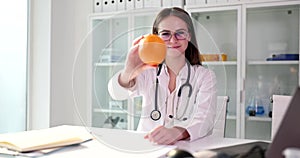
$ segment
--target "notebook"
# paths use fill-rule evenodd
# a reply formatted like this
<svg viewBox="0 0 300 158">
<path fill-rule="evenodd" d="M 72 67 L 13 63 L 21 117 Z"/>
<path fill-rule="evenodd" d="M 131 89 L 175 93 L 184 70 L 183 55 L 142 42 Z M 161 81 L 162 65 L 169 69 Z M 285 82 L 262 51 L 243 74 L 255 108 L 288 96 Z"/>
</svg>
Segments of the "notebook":
<svg viewBox="0 0 300 158">
<path fill-rule="evenodd" d="M 289 147 L 293 147 L 300 148 L 300 128 L 299 124 L 300 116 L 300 87 L 298 87 L 291 101 L 283 119 L 275 136 L 271 143 L 260 141 L 243 144 L 225 147 L 214 149 L 212 151 L 228 155 L 232 157 L 257 158 L 261 158 L 265 156 L 267 158 L 284 158 L 283 153 L 284 150 Z"/>
<path fill-rule="evenodd" d="M 81 127 L 65 125 L 58 126 L 44 129 L 43 129 L 10 133 L 0 134 L 0 148 L 6 148 L 6 149 L 18 152 L 29 152 L 48 149 L 59 148 L 70 145 L 79 144 L 86 141 L 93 139 L 93 137 L 85 128 Z"/>
</svg>

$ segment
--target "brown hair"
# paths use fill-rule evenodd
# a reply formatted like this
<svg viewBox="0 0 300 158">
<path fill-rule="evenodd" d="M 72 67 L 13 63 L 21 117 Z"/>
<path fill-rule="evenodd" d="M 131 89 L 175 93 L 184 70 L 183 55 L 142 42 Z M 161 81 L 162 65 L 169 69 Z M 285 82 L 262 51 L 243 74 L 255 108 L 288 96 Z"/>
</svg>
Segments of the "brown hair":
<svg viewBox="0 0 300 158">
<path fill-rule="evenodd" d="M 158 26 L 161 21 L 166 17 L 171 16 L 175 16 L 181 19 L 187 24 L 188 30 L 191 36 L 191 41 L 189 41 L 188 46 L 185 52 L 185 56 L 188 61 L 189 61 L 191 65 L 202 65 L 199 57 L 200 53 L 198 49 L 197 42 L 195 34 L 194 27 L 192 20 L 189 14 L 184 10 L 180 8 L 176 7 L 171 7 L 173 8 L 165 8 L 158 13 L 158 15 L 157 15 L 153 25 L 152 32 L 154 34 L 158 34 Z"/>
</svg>

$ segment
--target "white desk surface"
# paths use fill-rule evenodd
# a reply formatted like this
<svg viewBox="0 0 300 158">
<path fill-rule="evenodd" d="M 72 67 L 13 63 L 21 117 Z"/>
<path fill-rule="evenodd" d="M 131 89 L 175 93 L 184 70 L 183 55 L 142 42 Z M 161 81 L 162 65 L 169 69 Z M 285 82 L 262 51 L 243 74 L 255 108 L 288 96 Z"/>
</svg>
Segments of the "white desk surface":
<svg viewBox="0 0 300 158">
<path fill-rule="evenodd" d="M 147 140 L 146 141 L 143 137 L 145 133 L 140 133 L 132 131 L 121 130 L 113 129 L 95 128 L 90 130 L 96 138 L 95 140 L 89 141 L 76 146 L 66 147 L 52 153 L 42 156 L 44 158 L 80 158 L 85 157 L 89 158 L 96 157 L 127 157 L 133 158 L 138 157 L 148 158 L 159 157 L 165 157 L 165 154 L 172 149 L 177 148 L 186 150 L 192 153 L 198 151 L 206 150 L 216 148 L 246 143 L 253 142 L 257 140 L 240 139 L 230 138 L 219 138 L 207 137 L 196 140 L 192 142 L 186 141 L 180 141 L 173 146 L 159 146 L 152 144 Z"/>
</svg>

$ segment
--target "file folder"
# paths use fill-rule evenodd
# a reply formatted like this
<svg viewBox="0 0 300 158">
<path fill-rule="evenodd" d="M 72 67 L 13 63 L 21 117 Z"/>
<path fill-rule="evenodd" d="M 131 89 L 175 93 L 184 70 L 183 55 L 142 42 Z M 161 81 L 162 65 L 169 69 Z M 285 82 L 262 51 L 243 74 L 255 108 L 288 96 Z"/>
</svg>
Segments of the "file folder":
<svg viewBox="0 0 300 158">
<path fill-rule="evenodd" d="M 184 5 L 183 2 L 184 4 L 183 0 L 172 0 L 172 6 L 177 7 L 183 8 Z"/>
<path fill-rule="evenodd" d="M 117 4 L 116 0 L 103 0 L 102 7 L 103 5 L 103 12 L 107 12 L 116 11 L 117 9 L 116 8 Z"/>
<path fill-rule="evenodd" d="M 216 0 L 218 4 L 219 3 L 227 3 L 229 1 L 227 0 Z"/>
<path fill-rule="evenodd" d="M 122 11 L 126 10 L 126 5 L 125 0 L 117 0 L 117 11 Z"/>
<path fill-rule="evenodd" d="M 135 7 L 136 9 L 143 8 L 144 8 L 144 0 L 135 0 Z"/>
<path fill-rule="evenodd" d="M 207 0 L 207 4 L 216 4 L 217 2 L 217 0 Z"/>
<path fill-rule="evenodd" d="M 190 6 L 201 5 L 206 4 L 206 0 L 186 0 L 185 3 L 186 1 L 186 6 Z"/>
<path fill-rule="evenodd" d="M 162 5 L 161 6 L 161 1 L 159 0 L 144 0 L 144 7 L 146 8 L 161 7 Z"/>
<path fill-rule="evenodd" d="M 102 12 L 102 0 L 94 0 L 94 13 Z"/>
<path fill-rule="evenodd" d="M 171 7 L 172 5 L 172 0 L 162 0 L 162 6 L 165 7 Z"/>
<path fill-rule="evenodd" d="M 126 0 L 126 10 L 131 10 L 135 8 L 134 4 L 134 0 Z"/>
</svg>

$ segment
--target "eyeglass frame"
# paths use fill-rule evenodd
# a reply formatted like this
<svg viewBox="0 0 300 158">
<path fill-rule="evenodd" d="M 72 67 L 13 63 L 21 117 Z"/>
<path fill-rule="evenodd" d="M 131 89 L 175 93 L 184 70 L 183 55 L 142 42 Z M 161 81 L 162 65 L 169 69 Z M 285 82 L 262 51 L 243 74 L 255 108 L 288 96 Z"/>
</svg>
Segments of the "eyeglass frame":
<svg viewBox="0 0 300 158">
<path fill-rule="evenodd" d="M 173 36 L 174 36 L 176 40 L 186 40 L 189 36 L 189 31 L 184 29 L 178 29 L 180 30 L 176 30 L 175 32 L 168 30 L 163 30 L 158 32 L 158 36 L 160 37 L 165 41 L 170 41 Z M 176 33 L 178 33 L 179 32 L 184 32 L 186 36 L 186 37 L 182 39 L 178 39 L 178 36 L 177 38 Z M 164 39 L 161 34 L 162 32 L 166 32 L 170 33 L 170 35 L 169 39 Z"/>
</svg>

